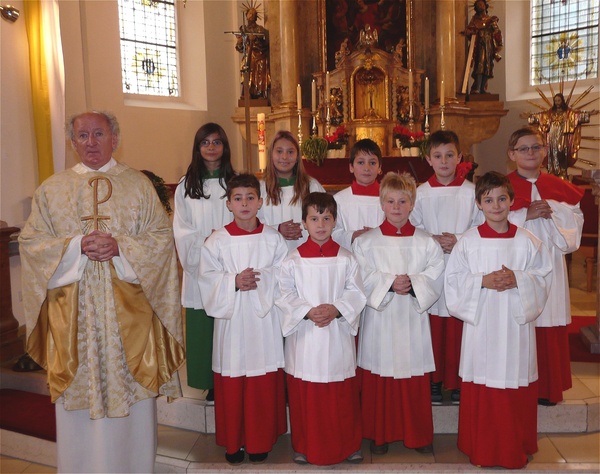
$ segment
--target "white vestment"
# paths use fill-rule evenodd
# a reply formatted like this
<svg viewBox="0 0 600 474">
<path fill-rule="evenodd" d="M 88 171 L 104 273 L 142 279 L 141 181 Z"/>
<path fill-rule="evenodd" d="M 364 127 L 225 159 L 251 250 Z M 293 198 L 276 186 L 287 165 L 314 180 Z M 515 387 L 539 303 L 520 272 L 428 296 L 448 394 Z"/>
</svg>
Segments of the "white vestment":
<svg viewBox="0 0 600 474">
<path fill-rule="evenodd" d="M 183 270 L 182 293 L 181 297 L 183 306 L 187 308 L 204 309 L 199 288 L 196 281 L 201 249 L 207 237 L 215 230 L 220 229 L 233 220 L 233 216 L 226 206 L 225 190 L 220 186 L 218 177 L 204 180 L 204 190 L 211 198 L 193 199 L 189 196 L 185 196 L 185 183 L 183 179 L 176 188 L 174 199 L 175 204 L 174 208 L 173 225 L 176 246 Z"/>
<path fill-rule="evenodd" d="M 477 207 L 475 199 L 475 185 L 466 179 L 460 186 L 432 186 L 429 181 L 422 184 L 417 188 L 415 204 L 410 216 L 410 222 L 416 227 L 424 230 L 433 235 L 441 235 L 444 231 L 453 234 L 459 239 L 464 232 L 470 228 L 484 222 L 483 214 Z M 432 314 L 442 317 L 449 317 L 443 291 L 438 299 L 428 311 Z M 447 263 L 450 253 L 444 253 L 444 258 Z"/>
<path fill-rule="evenodd" d="M 283 237 L 274 229 L 268 226 L 263 226 L 262 232 L 242 235 L 231 235 L 225 227 L 216 231 L 206 240 L 201 252 L 198 282 L 206 312 L 215 318 L 213 345 L 213 371 L 227 377 L 257 376 L 276 371 L 284 366 L 283 339 L 279 319 L 274 309 L 279 267 L 288 251 Z M 236 290 L 235 276 L 247 268 L 251 268 L 260 273 L 256 290 L 244 291 Z"/>
<path fill-rule="evenodd" d="M 481 238 L 478 228 L 473 228 L 463 234 L 452 252 L 446 268 L 445 279 L 445 290 L 447 305 L 452 315 L 464 321 L 459 373 L 464 382 L 472 382 L 494 388 L 515 388 L 528 385 L 538 379 L 534 323 L 530 324 L 537 319 L 546 303 L 552 275 L 552 263 L 548 251 L 541 241 L 528 231 L 517 227 L 515 238 Z M 500 292 L 482 287 L 483 276 L 501 269 L 503 265 L 513 271 L 517 282 L 517 288 Z"/>
<path fill-rule="evenodd" d="M 416 228 L 413 236 L 385 236 L 379 227 L 366 232 L 354 241 L 353 248 L 361 269 L 367 296 L 367 305 L 362 315 L 359 341 L 358 366 L 378 375 L 399 379 L 422 375 L 435 370 L 430 329 L 427 309 L 438 299 L 442 289 L 444 266 L 442 248 L 425 232 Z M 390 290 L 397 275 L 409 275 L 415 296 L 397 294 Z"/>
<path fill-rule="evenodd" d="M 365 227 L 377 228 L 383 221 L 385 216 L 381 207 L 379 196 L 357 195 L 352 192 L 351 186 L 333 195 L 338 207 L 336 225 L 332 235 L 333 239 L 346 249 L 352 250 L 352 233 Z"/>
<path fill-rule="evenodd" d="M 258 212 L 258 218 L 262 222 L 277 229 L 280 223 L 291 220 L 296 223 L 302 224 L 302 204 L 300 200 L 292 206 L 290 203 L 294 195 L 294 186 L 281 186 L 280 205 L 274 205 L 267 201 L 267 195 L 265 182 L 260 180 L 261 192 L 261 196 L 263 199 L 263 204 L 261 208 Z M 302 237 L 297 240 L 286 240 L 289 251 L 293 250 L 306 241 L 308 234 L 306 230 L 302 227 Z M 325 192 L 324 187 L 316 180 L 310 177 L 310 183 L 309 188 L 310 192 Z"/>
<path fill-rule="evenodd" d="M 510 213 L 510 221 L 530 231 L 544 243 L 549 250 L 552 260 L 553 276 L 548 299 L 543 311 L 534 324 L 539 327 L 567 326 L 571 321 L 570 294 L 565 255 L 576 251 L 579 247 L 581 239 L 584 218 L 579 203 L 572 205 L 554 200 L 548 198 L 547 202 L 553 211 L 550 219 L 539 218 L 526 221 L 527 209 L 525 207 Z M 532 201 L 542 199 L 534 183 L 531 197 Z"/>
<path fill-rule="evenodd" d="M 280 279 L 281 297 L 275 302 L 281 311 L 282 330 L 285 337 L 285 372 L 304 381 L 325 383 L 344 380 L 355 376 L 356 364 L 356 350 L 355 339 L 359 323 L 359 316 L 366 301 L 357 261 L 351 253 L 343 248 L 339 248 L 338 255 L 333 257 L 302 258 L 297 250 L 292 251 L 282 264 Z M 333 304 L 341 315 L 325 327 L 319 328 L 310 320 L 304 318 L 310 310 L 321 304 Z"/>
</svg>

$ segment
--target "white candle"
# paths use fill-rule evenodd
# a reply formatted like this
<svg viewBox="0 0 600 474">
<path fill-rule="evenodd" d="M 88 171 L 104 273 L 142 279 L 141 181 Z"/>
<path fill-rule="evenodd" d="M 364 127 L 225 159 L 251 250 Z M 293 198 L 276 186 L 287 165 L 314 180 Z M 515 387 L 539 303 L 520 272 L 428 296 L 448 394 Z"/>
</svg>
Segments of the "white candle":
<svg viewBox="0 0 600 474">
<path fill-rule="evenodd" d="M 328 104 L 329 101 L 330 91 L 329 72 L 328 70 L 326 74 L 325 91 L 325 99 Z"/>
<path fill-rule="evenodd" d="M 265 170 L 267 162 L 266 157 L 266 134 L 265 113 L 258 113 L 257 116 L 258 149 L 259 167 L 260 170 Z"/>
<path fill-rule="evenodd" d="M 297 106 L 298 110 L 301 110 L 302 108 L 302 102 L 301 91 L 301 87 L 299 83 L 297 86 Z"/>
<path fill-rule="evenodd" d="M 313 78 L 311 85 L 311 112 L 315 112 L 317 108 L 316 95 L 316 83 L 314 79 Z"/>
<path fill-rule="evenodd" d="M 425 79 L 425 90 L 424 92 L 425 96 L 424 100 L 425 102 L 425 109 L 429 109 L 429 80 L 427 76 Z"/>
<path fill-rule="evenodd" d="M 413 78 L 412 71 L 410 68 L 409 71 L 408 83 L 409 91 L 409 101 L 412 101 L 413 97 Z"/>
<path fill-rule="evenodd" d="M 444 82 L 442 79 L 441 83 L 440 100 L 440 106 L 444 106 L 445 100 L 445 93 L 444 86 Z"/>
</svg>

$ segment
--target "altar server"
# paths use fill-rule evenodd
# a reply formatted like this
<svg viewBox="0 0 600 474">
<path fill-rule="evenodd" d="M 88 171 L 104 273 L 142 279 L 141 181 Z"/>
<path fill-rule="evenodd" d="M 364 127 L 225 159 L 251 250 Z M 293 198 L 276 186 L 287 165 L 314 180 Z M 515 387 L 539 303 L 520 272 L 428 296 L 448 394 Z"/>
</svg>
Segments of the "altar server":
<svg viewBox="0 0 600 474">
<path fill-rule="evenodd" d="M 201 250 L 199 273 L 199 286 L 205 308 L 215 319 L 213 354 L 213 370 L 215 374 L 215 415 L 217 444 L 226 448 L 226 460 L 233 465 L 243 462 L 247 451 L 250 462 L 259 463 L 265 461 L 278 437 L 287 430 L 285 399 L 283 339 L 281 328 L 274 306 L 279 267 L 288 250 L 283 238 L 276 230 L 261 223 L 256 216 L 262 202 L 259 183 L 254 175 L 240 174 L 230 179 L 227 189 L 227 207 L 233 213 L 234 221 L 210 235 Z"/>
<path fill-rule="evenodd" d="M 435 368 L 427 309 L 438 299 L 442 290 L 444 259 L 440 245 L 426 232 L 413 226 L 408 219 L 413 208 L 416 190 L 415 180 L 408 174 L 387 173 L 381 183 L 381 206 L 386 218 L 380 226 L 367 232 L 355 240 L 353 248 L 360 266 L 368 299 L 361 322 L 358 355 L 358 363 L 361 380 L 363 437 L 371 440 L 371 453 L 386 454 L 389 442 L 403 440 L 405 446 L 423 453 L 432 452 L 433 432 L 432 409 L 429 397 L 430 385 L 430 374 Z"/>
<path fill-rule="evenodd" d="M 352 463 L 362 462 L 359 388 L 356 376 L 356 337 L 360 313 L 366 301 L 357 263 L 352 254 L 331 239 L 337 213 L 334 198 L 326 193 L 311 193 L 303 203 L 302 218 L 304 227 L 308 230 L 309 239 L 288 256 L 282 266 L 280 278 L 281 297 L 276 302 L 282 313 L 282 328 L 285 339 L 285 367 L 287 378 L 292 444 L 294 451 L 294 461 L 300 464 L 309 463 L 321 465 L 336 464 L 346 459 Z"/>
<path fill-rule="evenodd" d="M 556 176 L 541 172 L 541 167 L 547 152 L 544 137 L 538 129 L 526 127 L 514 132 L 509 140 L 508 156 L 517 164 L 517 170 L 508 175 L 515 191 L 515 199 L 510 218 L 512 222 L 529 230 L 547 246 L 552 256 L 554 274 L 549 299 L 541 315 L 536 321 L 539 380 L 538 385 L 538 404 L 551 406 L 563 400 L 563 391 L 570 389 L 572 384 L 567 325 L 571 323 L 569 284 L 565 256 L 579 248 L 583 226 L 583 215 L 580 206 L 583 190 Z"/>
<path fill-rule="evenodd" d="M 447 265 L 445 276 L 445 296 L 450 313 L 464 321 L 460 368 L 462 383 L 458 436 L 458 448 L 469 456 L 471 463 L 478 466 L 499 466 L 507 468 L 523 468 L 527 462 L 527 455 L 537 452 L 537 372 L 534 322 L 546 304 L 551 278 L 552 262 L 548 251 L 541 241 L 528 231 L 509 222 L 508 215 L 514 196 L 509 178 L 491 171 L 480 178 L 476 186 L 476 199 L 486 218 L 486 223 L 465 232 L 454 248 Z"/>
</svg>

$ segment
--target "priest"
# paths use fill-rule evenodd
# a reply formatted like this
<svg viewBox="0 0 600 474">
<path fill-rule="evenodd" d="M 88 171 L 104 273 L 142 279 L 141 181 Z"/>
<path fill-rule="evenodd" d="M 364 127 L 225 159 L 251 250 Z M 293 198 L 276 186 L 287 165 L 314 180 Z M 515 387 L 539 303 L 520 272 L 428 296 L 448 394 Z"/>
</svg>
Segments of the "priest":
<svg viewBox="0 0 600 474">
<path fill-rule="evenodd" d="M 153 472 L 157 435 L 156 397 L 160 394 L 175 397 L 182 395 L 176 371 L 184 359 L 179 286 L 173 237 L 170 222 L 150 181 L 142 173 L 116 161 L 111 155 L 119 143 L 119 124 L 110 113 L 90 112 L 74 116 L 67 123 L 67 134 L 82 162 L 47 179 L 35 192 L 31 214 L 19 238 L 23 279 L 24 308 L 27 328 L 27 351 L 47 372 L 51 398 L 56 405 L 58 472 Z"/>
</svg>

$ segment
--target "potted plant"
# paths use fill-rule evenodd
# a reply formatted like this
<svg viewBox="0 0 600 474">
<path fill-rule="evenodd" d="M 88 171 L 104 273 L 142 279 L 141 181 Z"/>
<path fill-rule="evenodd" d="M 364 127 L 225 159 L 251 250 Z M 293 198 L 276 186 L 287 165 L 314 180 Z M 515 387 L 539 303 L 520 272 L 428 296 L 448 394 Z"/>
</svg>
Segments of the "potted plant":
<svg viewBox="0 0 600 474">
<path fill-rule="evenodd" d="M 401 125 L 396 125 L 393 130 L 393 136 L 396 143 L 396 147 L 402 149 L 402 156 L 423 156 L 422 149 L 425 143 L 425 139 L 424 132 L 420 131 L 414 132 L 408 128 Z"/>
<path fill-rule="evenodd" d="M 327 152 L 328 144 L 327 140 L 321 137 L 315 136 L 310 137 L 306 140 L 302 142 L 301 149 L 302 156 L 307 160 L 312 162 L 319 166 L 320 166 L 327 156 Z"/>
</svg>

